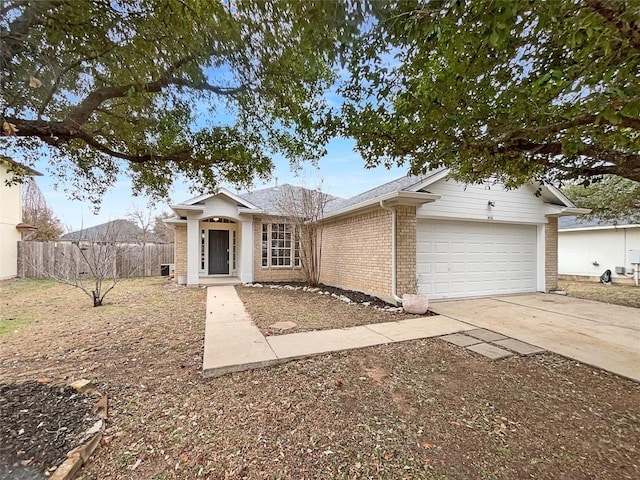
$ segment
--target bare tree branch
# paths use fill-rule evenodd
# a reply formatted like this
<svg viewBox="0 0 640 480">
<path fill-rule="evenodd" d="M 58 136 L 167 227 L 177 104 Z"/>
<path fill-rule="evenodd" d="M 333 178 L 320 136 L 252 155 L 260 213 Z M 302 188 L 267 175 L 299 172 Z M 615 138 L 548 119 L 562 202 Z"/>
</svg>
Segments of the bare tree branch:
<svg viewBox="0 0 640 480">
<path fill-rule="evenodd" d="M 292 226 L 294 238 L 299 247 L 300 266 L 306 281 L 310 286 L 317 286 L 320 282 L 323 235 L 323 225 L 320 221 L 324 214 L 325 209 L 330 197 L 321 191 L 321 185 L 314 190 L 287 185 L 283 185 L 274 199 L 275 206 L 282 212 L 282 217 L 286 223 Z"/>
</svg>

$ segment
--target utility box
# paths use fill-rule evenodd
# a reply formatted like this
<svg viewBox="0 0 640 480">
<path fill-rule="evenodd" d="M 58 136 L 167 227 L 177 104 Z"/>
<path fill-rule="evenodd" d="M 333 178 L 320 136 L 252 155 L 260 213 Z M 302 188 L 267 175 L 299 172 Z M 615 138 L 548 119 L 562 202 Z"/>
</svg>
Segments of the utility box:
<svg viewBox="0 0 640 480">
<path fill-rule="evenodd" d="M 629 263 L 634 264 L 640 264 L 640 250 L 629 250 L 628 257 L 628 259 Z"/>
<path fill-rule="evenodd" d="M 626 270 L 624 266 L 616 266 L 615 269 L 615 273 L 619 275 L 624 275 Z"/>
</svg>

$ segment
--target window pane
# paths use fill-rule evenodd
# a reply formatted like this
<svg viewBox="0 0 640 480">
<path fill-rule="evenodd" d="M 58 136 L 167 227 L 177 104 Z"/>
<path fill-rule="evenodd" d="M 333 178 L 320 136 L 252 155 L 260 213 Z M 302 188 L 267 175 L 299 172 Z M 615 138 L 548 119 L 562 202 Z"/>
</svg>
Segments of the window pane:
<svg viewBox="0 0 640 480">
<path fill-rule="evenodd" d="M 261 263 L 263 267 L 268 266 L 268 258 L 267 260 L 268 254 L 268 224 L 262 224 L 262 234 L 261 257 Z"/>
</svg>

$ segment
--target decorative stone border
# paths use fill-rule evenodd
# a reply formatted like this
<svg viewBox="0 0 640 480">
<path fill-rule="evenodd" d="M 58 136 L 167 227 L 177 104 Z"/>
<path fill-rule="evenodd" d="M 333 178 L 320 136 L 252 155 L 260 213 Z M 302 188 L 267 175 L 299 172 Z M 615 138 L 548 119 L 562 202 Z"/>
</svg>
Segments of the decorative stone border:
<svg viewBox="0 0 640 480">
<path fill-rule="evenodd" d="M 274 284 L 265 285 L 255 282 L 257 283 L 243 283 L 244 287 L 278 289 L 280 289 L 296 291 L 301 290 L 306 292 L 329 296 L 350 305 L 361 305 L 371 307 L 371 303 L 369 302 L 356 302 L 345 296 L 325 291 L 318 287 L 298 286 Z M 390 306 L 382 307 L 373 305 L 373 309 L 394 313 L 399 313 L 403 312 L 403 308 Z"/>
<path fill-rule="evenodd" d="M 69 385 L 79 393 L 88 393 L 100 397 L 92 409 L 100 419 L 84 433 L 84 442 L 79 446 L 68 452 L 67 458 L 53 473 L 49 478 L 52 480 L 71 480 L 95 450 L 101 441 L 105 428 L 105 424 L 108 411 L 108 401 L 106 396 L 99 392 L 93 383 L 85 379 L 81 379 Z"/>
</svg>

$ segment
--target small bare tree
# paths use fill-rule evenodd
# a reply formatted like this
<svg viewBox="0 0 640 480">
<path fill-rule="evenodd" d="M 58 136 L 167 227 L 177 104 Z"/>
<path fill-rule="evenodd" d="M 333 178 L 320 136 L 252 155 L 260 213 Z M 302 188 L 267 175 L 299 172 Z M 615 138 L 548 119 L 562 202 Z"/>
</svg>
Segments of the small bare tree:
<svg viewBox="0 0 640 480">
<path fill-rule="evenodd" d="M 25 234 L 23 239 L 29 241 L 47 241 L 56 240 L 63 234 L 63 226 L 59 219 L 54 215 L 52 210 L 47 204 L 44 196 L 33 178 L 29 178 L 23 185 L 22 198 L 22 221 L 27 224 L 36 227 L 37 230 Z"/>
<path fill-rule="evenodd" d="M 127 214 L 127 218 L 135 224 L 139 228 L 135 235 L 135 241 L 141 245 L 145 246 L 153 235 L 153 216 L 150 208 L 145 209 L 134 204 L 131 209 Z"/>
<path fill-rule="evenodd" d="M 174 243 L 174 230 L 172 226 L 163 222 L 166 219 L 171 218 L 175 215 L 169 212 L 163 212 L 155 217 L 154 222 L 153 229 L 153 233 L 160 239 L 166 243 Z"/>
<path fill-rule="evenodd" d="M 312 190 L 306 188 L 290 186 L 286 184 L 279 188 L 274 200 L 275 207 L 280 211 L 285 222 L 292 226 L 294 231 L 294 240 L 299 246 L 299 252 L 301 269 L 307 283 L 311 286 L 317 286 L 320 281 L 323 233 L 323 225 L 321 221 L 328 203 L 332 197 L 322 192 L 321 182 L 317 189 Z"/>
<path fill-rule="evenodd" d="M 105 297 L 122 279 L 130 277 L 135 267 L 134 265 L 119 265 L 119 260 L 124 257 L 129 245 L 118 242 L 118 233 L 114 223 L 110 222 L 103 231 L 90 238 L 81 234 L 80 238 L 72 242 L 74 248 L 62 250 L 60 256 L 56 260 L 56 267 L 53 273 L 47 275 L 58 281 L 78 288 L 92 300 L 94 307 L 102 306 Z"/>
</svg>

